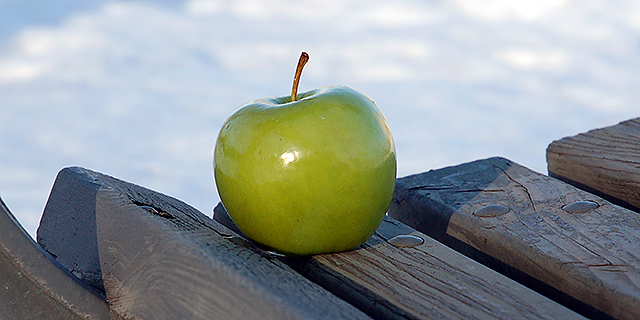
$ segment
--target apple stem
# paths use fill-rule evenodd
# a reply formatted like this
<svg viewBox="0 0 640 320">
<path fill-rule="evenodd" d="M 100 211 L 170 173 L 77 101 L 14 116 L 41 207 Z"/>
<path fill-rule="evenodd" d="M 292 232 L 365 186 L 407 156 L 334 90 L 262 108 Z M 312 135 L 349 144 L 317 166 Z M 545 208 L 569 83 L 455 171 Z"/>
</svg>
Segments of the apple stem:
<svg viewBox="0 0 640 320">
<path fill-rule="evenodd" d="M 300 79 L 302 71 L 305 65 L 308 61 L 309 60 L 309 56 L 306 52 L 302 52 L 301 54 L 297 65 L 292 89 L 291 98 L 292 102 L 297 100 L 297 93 Z"/>
</svg>

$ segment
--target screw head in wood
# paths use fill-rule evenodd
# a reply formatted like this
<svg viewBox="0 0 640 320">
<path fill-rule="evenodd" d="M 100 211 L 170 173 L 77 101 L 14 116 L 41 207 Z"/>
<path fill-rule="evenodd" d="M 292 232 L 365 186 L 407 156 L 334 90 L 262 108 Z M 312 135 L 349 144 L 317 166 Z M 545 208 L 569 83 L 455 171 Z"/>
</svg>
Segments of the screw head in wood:
<svg viewBox="0 0 640 320">
<path fill-rule="evenodd" d="M 503 205 L 489 205 L 478 209 L 473 213 L 475 216 L 484 217 L 494 217 L 499 216 L 505 214 L 510 211 L 510 207 Z"/>
<path fill-rule="evenodd" d="M 599 203 L 592 201 L 589 200 L 585 201 L 577 201 L 562 207 L 563 210 L 569 213 L 582 213 L 590 211 L 599 207 Z"/>
<path fill-rule="evenodd" d="M 418 236 L 410 235 L 398 235 L 386 241 L 390 244 L 396 247 L 414 247 L 420 245 L 424 243 L 424 239 Z"/>
</svg>

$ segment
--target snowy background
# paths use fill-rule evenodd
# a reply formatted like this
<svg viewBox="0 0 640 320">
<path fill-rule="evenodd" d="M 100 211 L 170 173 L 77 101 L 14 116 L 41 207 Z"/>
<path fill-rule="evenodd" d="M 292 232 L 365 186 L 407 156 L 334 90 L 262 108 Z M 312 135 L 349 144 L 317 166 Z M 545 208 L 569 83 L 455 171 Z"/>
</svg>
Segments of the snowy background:
<svg viewBox="0 0 640 320">
<path fill-rule="evenodd" d="M 399 177 L 491 156 L 502 156 L 546 174 L 545 149 L 551 141 L 640 116 L 640 1 L 494 0 L 487 1 L 341 0 L 125 1 L 1 0 L 0 5 L 0 195 L 30 234 L 34 234 L 55 176 L 64 167 L 76 165 L 95 170 L 174 196 L 210 215 L 218 199 L 212 175 L 212 150 L 222 122 L 240 105 L 252 99 L 289 94 L 295 64 L 302 49 L 312 56 L 304 71 L 300 91 L 330 84 L 347 84 L 369 95 L 385 113 L 397 144 Z"/>
</svg>

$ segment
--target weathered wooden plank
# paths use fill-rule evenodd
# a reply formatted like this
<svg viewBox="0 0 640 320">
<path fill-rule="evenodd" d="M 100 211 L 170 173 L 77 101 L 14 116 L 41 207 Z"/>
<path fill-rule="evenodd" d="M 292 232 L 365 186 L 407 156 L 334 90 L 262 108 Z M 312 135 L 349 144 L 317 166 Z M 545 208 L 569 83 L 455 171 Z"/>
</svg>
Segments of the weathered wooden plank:
<svg viewBox="0 0 640 320">
<path fill-rule="evenodd" d="M 104 299 L 95 292 L 90 290 L 58 264 L 27 234 L 0 198 L 0 319 L 105 319 L 115 320 L 120 318 L 116 313 L 111 311 Z"/>
<path fill-rule="evenodd" d="M 454 251 L 431 238 L 387 216 L 374 235 L 361 247 L 353 251 L 302 258 L 282 258 L 285 262 L 309 278 L 378 319 L 578 319 L 582 317 L 566 308 Z M 404 247 L 390 244 L 399 239 L 394 237 L 410 235 L 409 240 L 422 239 L 423 243 Z M 214 219 L 233 225 L 221 204 L 215 208 Z"/>
<path fill-rule="evenodd" d="M 636 213 L 610 203 L 597 196 L 576 188 L 556 179 L 537 173 L 503 158 L 492 158 L 397 179 L 396 190 L 389 215 L 469 254 L 494 258 L 537 280 L 606 314 L 619 319 L 639 319 L 640 314 L 640 222 Z"/>
<path fill-rule="evenodd" d="M 547 149 L 548 170 L 550 175 L 602 196 L 613 202 L 640 212 L 640 117 L 625 121 L 613 126 L 594 130 L 574 136 L 561 139 L 550 144 Z"/>
<path fill-rule="evenodd" d="M 181 201 L 117 179 L 81 168 L 65 168 L 59 173 L 48 201 L 38 232 L 38 241 L 66 267 L 104 291 L 112 309 L 126 319 L 338 319 L 368 319 L 368 316 L 295 272 L 284 264 L 253 249 L 234 233 Z"/>
</svg>

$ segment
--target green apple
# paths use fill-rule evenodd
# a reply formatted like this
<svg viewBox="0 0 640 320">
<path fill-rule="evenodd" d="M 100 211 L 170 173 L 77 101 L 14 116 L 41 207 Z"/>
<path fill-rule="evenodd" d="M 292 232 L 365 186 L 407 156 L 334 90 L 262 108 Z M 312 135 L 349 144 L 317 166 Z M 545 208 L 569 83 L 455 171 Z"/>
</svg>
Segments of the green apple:
<svg viewBox="0 0 640 320">
<path fill-rule="evenodd" d="M 380 224 L 390 204 L 395 185 L 396 171 L 395 145 L 386 120 L 379 108 L 365 95 L 347 86 L 328 86 L 297 94 L 297 80 L 301 71 L 299 67 L 291 96 L 253 100 L 243 105 L 228 118 L 219 133 L 214 152 L 214 176 L 221 201 L 233 221 L 245 235 L 264 248 L 288 255 L 305 255 L 345 251 L 358 247 L 372 235 Z"/>
</svg>

